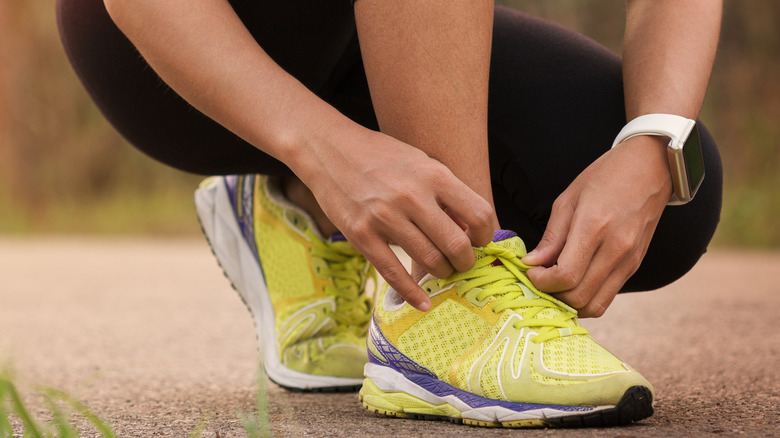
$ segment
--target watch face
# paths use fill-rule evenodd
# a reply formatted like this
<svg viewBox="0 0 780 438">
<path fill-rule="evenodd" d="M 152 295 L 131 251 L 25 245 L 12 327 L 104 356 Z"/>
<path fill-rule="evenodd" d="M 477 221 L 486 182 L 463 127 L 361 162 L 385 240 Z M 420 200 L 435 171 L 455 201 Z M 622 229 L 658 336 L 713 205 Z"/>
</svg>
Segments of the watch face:
<svg viewBox="0 0 780 438">
<path fill-rule="evenodd" d="M 687 175 L 687 181 L 690 197 L 694 196 L 704 178 L 705 172 L 698 127 L 694 126 L 685 142 L 683 146 L 683 154 L 685 170 Z"/>
</svg>

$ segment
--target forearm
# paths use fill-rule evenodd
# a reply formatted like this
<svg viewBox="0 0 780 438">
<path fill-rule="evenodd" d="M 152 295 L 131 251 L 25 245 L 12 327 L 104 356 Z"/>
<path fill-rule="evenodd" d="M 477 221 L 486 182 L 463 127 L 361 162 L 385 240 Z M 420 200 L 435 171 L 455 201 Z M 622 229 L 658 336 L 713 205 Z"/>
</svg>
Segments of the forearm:
<svg viewBox="0 0 780 438">
<path fill-rule="evenodd" d="M 722 10 L 722 2 L 718 0 L 628 0 L 627 5 L 627 14 L 624 44 L 623 67 L 626 113 L 628 121 L 642 114 L 655 113 L 670 113 L 696 119 L 700 110 L 709 79 L 717 46 Z"/>
<path fill-rule="evenodd" d="M 366 72 L 379 124 L 383 132 L 421 149 L 447 166 L 453 173 L 473 190 L 492 203 L 492 189 L 489 177 L 487 137 L 487 109 L 489 66 L 492 35 L 493 2 L 489 0 L 454 2 L 443 0 L 410 1 L 361 0 L 356 3 L 356 18 Z"/>
<path fill-rule="evenodd" d="M 320 127 L 345 125 L 349 124 L 347 119 L 312 93 L 277 65 L 257 44 L 226 1 L 222 0 L 205 0 L 195 3 L 182 0 L 151 1 L 135 0 L 104 0 L 113 20 L 135 45 L 147 61 L 166 83 L 195 107 L 252 144 L 294 168 L 299 166 L 312 153 L 308 148 L 322 142 L 321 136 L 329 130 Z"/>
<path fill-rule="evenodd" d="M 522 260 L 527 263 L 545 265 L 528 272 L 537 287 L 550 292 L 580 311 L 580 316 L 601 316 L 627 280 L 638 268 L 648 248 L 658 222 L 672 192 L 672 186 L 664 139 L 651 136 L 636 136 L 604 154 L 581 173 L 556 201 L 542 241 L 533 253 Z M 712 0 L 630 0 L 628 5 L 623 66 L 626 116 L 628 120 L 648 113 L 668 113 L 694 118 L 698 115 L 705 93 L 717 44 L 721 11 L 720 1 Z"/>
</svg>

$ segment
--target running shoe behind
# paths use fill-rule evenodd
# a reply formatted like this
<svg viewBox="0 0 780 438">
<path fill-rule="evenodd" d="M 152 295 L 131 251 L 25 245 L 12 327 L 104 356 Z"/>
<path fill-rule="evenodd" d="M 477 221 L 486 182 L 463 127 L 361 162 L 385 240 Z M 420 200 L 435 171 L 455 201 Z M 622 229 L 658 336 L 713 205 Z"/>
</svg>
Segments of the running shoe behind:
<svg viewBox="0 0 780 438">
<path fill-rule="evenodd" d="M 377 282 L 374 270 L 362 255 L 339 234 L 324 239 L 310 216 L 283 196 L 278 179 L 255 175 L 208 178 L 195 193 L 196 210 L 204 233 L 221 267 L 253 315 L 261 357 L 266 373 L 272 381 L 287 389 L 326 391 L 355 390 L 361 385 L 366 357 L 366 333 L 373 303 L 366 293 L 367 282 Z"/>
</svg>

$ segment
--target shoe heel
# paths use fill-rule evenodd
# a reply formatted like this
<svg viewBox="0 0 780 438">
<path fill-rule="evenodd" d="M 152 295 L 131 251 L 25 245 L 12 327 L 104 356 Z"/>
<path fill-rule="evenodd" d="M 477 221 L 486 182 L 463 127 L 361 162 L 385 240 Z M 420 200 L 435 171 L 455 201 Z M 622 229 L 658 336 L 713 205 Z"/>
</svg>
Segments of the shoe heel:
<svg viewBox="0 0 780 438">
<path fill-rule="evenodd" d="M 434 404 L 413 396 L 404 392 L 385 392 L 375 385 L 370 379 L 366 378 L 359 393 L 359 398 L 365 408 L 378 414 L 394 417 L 433 420 L 445 420 L 459 422 L 461 418 L 461 413 L 458 409 L 447 403 Z"/>
<path fill-rule="evenodd" d="M 275 315 L 265 283 L 263 271 L 253 251 L 245 240 L 237 221 L 224 178 L 218 177 L 205 180 L 196 191 L 194 197 L 197 214 L 204 234 L 223 272 L 247 307 L 252 316 L 256 331 L 260 356 L 266 373 L 271 380 L 281 386 L 290 390 L 334 392 L 339 391 L 354 391 L 360 384 L 361 379 L 311 375 L 298 372 L 285 367 L 280 361 L 275 345 Z"/>
<path fill-rule="evenodd" d="M 237 225 L 226 187 L 221 178 L 210 178 L 202 183 L 195 193 L 195 206 L 202 230 L 221 268 L 243 300 L 247 301 L 246 291 L 247 281 L 242 274 L 242 265 L 251 264 L 248 268 L 257 270 L 258 266 L 251 253 L 242 247 L 247 245 L 242 240 L 241 232 Z"/>
</svg>

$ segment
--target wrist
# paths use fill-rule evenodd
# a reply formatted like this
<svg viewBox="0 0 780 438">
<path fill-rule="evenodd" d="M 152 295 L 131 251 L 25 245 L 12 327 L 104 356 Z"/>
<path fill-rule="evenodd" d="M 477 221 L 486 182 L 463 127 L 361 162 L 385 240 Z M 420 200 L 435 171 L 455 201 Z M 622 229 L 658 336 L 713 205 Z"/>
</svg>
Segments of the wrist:
<svg viewBox="0 0 780 438">
<path fill-rule="evenodd" d="M 639 181 L 643 181 L 647 186 L 646 188 L 651 190 L 667 201 L 673 193 L 672 178 L 668 162 L 667 149 L 668 140 L 661 137 L 646 135 L 642 135 L 628 139 L 616 147 L 631 155 L 637 162 L 642 163 L 641 170 L 641 175 L 637 175 Z"/>
<path fill-rule="evenodd" d="M 313 177 L 318 174 L 322 174 L 327 167 L 327 161 L 342 153 L 341 149 L 347 145 L 347 140 L 355 136 L 357 131 L 366 129 L 352 121 L 324 102 L 319 101 L 315 103 L 305 106 L 306 110 L 299 111 L 288 118 L 289 122 L 279 127 L 276 131 L 274 141 L 277 146 L 278 154 L 277 158 L 290 168 L 307 186 L 311 187 Z"/>
<path fill-rule="evenodd" d="M 613 148 L 626 140 L 639 136 L 657 136 L 669 138 L 667 150 L 667 159 L 674 193 L 669 199 L 668 205 L 682 205 L 692 200 L 704 177 L 705 171 L 700 139 L 695 121 L 678 115 L 657 113 L 641 115 L 630 121 L 620 132 L 613 143 Z"/>
</svg>

